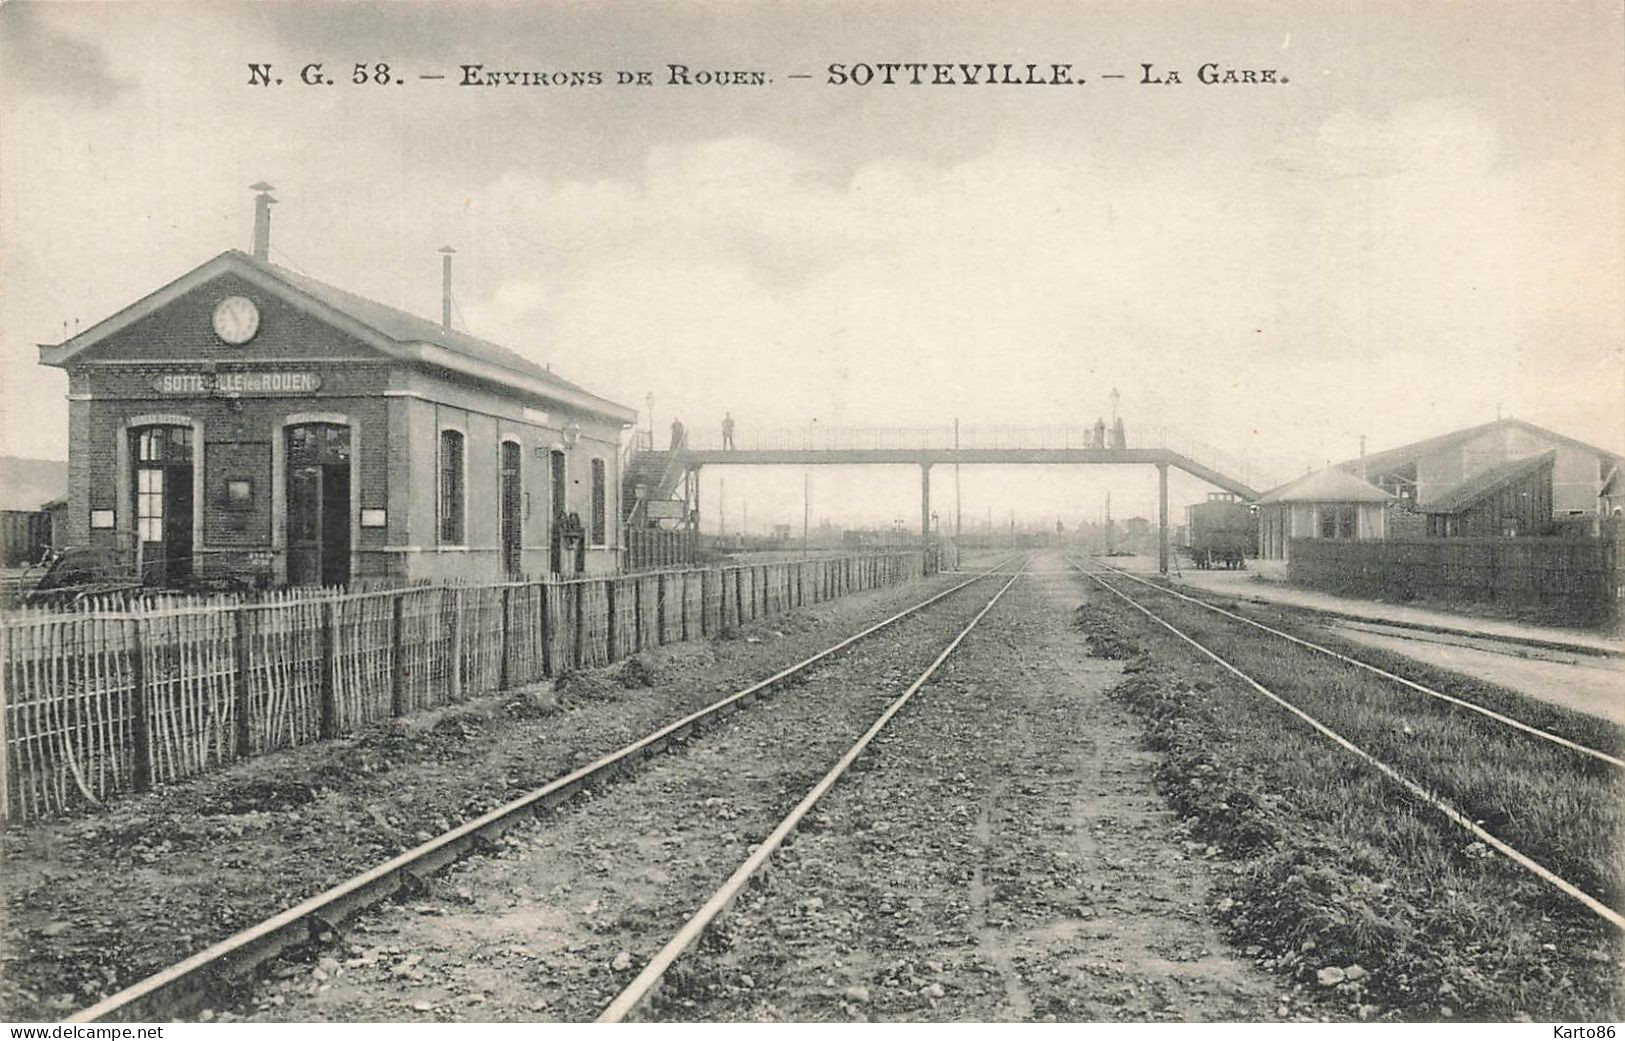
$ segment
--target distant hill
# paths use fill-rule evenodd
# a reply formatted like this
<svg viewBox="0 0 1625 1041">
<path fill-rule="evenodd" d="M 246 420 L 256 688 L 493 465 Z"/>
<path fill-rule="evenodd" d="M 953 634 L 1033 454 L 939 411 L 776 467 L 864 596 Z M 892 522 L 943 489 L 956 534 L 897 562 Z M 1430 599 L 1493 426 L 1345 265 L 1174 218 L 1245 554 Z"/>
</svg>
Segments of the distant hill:
<svg viewBox="0 0 1625 1041">
<path fill-rule="evenodd" d="M 48 501 L 66 496 L 68 464 L 65 460 L 48 460 L 0 456 L 0 510 L 37 510 Z"/>
</svg>

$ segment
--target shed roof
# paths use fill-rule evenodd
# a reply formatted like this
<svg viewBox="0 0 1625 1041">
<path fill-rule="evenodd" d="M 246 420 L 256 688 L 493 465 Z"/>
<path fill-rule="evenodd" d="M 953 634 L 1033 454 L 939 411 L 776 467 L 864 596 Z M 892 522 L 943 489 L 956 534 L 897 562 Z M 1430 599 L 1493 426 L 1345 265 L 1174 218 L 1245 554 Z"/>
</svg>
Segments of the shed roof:
<svg viewBox="0 0 1625 1041">
<path fill-rule="evenodd" d="M 1496 493 L 1511 484 L 1555 463 L 1556 451 L 1552 450 L 1541 454 L 1507 462 L 1482 471 L 1447 489 L 1421 507 L 1427 514 L 1460 514 L 1488 496 Z"/>
<path fill-rule="evenodd" d="M 1385 502 L 1394 498 L 1390 494 L 1340 469 L 1334 467 L 1313 472 L 1264 493 L 1258 500 L 1259 504 L 1303 502 Z"/>
</svg>

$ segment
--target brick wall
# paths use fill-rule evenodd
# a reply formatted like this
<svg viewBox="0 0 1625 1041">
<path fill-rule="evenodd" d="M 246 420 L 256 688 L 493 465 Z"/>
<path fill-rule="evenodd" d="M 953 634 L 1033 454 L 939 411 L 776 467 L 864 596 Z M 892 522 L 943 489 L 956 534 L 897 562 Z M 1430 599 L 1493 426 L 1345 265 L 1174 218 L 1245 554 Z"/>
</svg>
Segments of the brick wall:
<svg viewBox="0 0 1625 1041">
<path fill-rule="evenodd" d="M 112 334 L 71 366 L 69 499 L 64 542 L 129 546 L 133 526 L 126 428 L 134 417 L 164 417 L 201 426 L 202 465 L 197 469 L 194 495 L 203 506 L 195 539 L 225 564 L 285 548 L 285 520 L 276 508 L 285 478 L 276 467 L 289 415 L 349 423 L 355 455 L 351 499 L 355 576 L 491 580 L 504 576 L 500 549 L 499 452 L 505 438 L 521 444 L 522 571 L 534 577 L 548 573 L 550 526 L 548 451 L 564 442 L 566 428 L 580 433 L 568 452 L 567 509 L 590 518 L 592 458 L 605 461 L 609 524 L 607 545 L 588 553 L 589 572 L 615 571 L 618 558 L 619 423 L 563 408 L 554 409 L 483 383 L 391 361 L 360 340 L 228 272 Z M 456 549 L 439 545 L 437 518 L 439 431 L 451 427 L 465 434 L 465 537 Z M 321 385 L 309 394 L 225 397 L 155 379 L 159 376 L 234 371 L 316 374 Z M 219 299 L 240 292 L 260 305 L 262 320 L 257 336 L 241 347 L 224 347 L 212 332 L 211 313 Z M 219 509 L 228 481 L 251 479 L 255 499 L 249 507 Z M 90 531 L 91 510 L 114 510 L 118 530 Z M 360 510 L 387 510 L 385 527 L 359 527 Z M 286 575 L 280 560 L 273 574 Z"/>
</svg>

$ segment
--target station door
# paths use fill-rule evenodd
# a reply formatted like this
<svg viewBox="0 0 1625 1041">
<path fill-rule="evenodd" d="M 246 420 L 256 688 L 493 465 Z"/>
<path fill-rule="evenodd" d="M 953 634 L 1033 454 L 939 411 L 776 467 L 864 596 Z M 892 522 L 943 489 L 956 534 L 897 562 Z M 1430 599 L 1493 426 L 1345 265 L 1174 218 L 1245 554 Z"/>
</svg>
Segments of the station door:
<svg viewBox="0 0 1625 1041">
<path fill-rule="evenodd" d="M 351 547 L 350 428 L 342 425 L 318 423 L 293 426 L 287 429 L 287 514 L 288 582 L 292 585 L 342 586 L 349 581 Z"/>
<path fill-rule="evenodd" d="M 194 451 L 192 427 L 176 425 L 142 427 L 131 432 L 132 489 L 138 559 L 142 574 L 156 583 L 169 585 L 189 578 L 193 568 Z"/>
</svg>

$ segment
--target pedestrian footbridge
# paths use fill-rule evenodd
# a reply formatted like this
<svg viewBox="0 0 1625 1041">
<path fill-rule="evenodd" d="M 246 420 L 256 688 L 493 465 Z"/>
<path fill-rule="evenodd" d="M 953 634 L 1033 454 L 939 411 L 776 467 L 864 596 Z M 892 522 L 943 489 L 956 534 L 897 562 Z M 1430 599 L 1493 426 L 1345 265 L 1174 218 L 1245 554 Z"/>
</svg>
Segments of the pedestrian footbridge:
<svg viewBox="0 0 1625 1041">
<path fill-rule="evenodd" d="M 921 538 L 929 538 L 931 469 L 938 465 L 1154 465 L 1159 473 L 1160 564 L 1165 572 L 1168 565 L 1167 469 L 1173 467 L 1251 502 L 1260 496 L 1250 482 L 1250 466 L 1200 442 L 1180 436 L 1164 428 L 1142 434 L 1137 442 L 1096 427 L 839 428 L 815 426 L 754 432 L 735 430 L 731 447 L 725 447 L 720 434 L 711 437 L 691 432 L 681 448 L 666 455 L 669 468 L 695 473 L 707 466 L 778 465 L 790 466 L 888 464 L 918 465 L 921 469 Z"/>
</svg>

